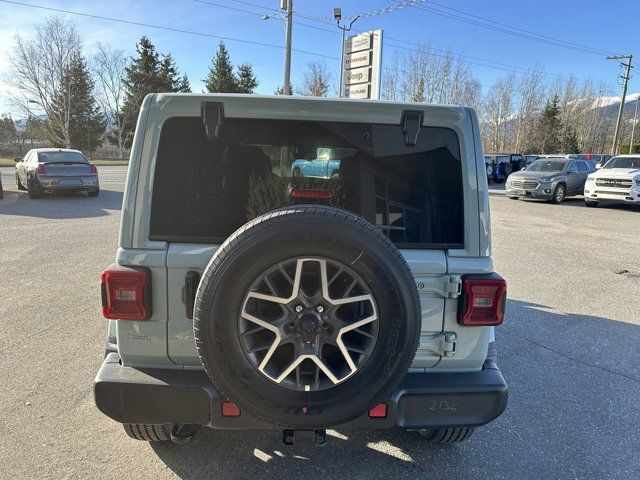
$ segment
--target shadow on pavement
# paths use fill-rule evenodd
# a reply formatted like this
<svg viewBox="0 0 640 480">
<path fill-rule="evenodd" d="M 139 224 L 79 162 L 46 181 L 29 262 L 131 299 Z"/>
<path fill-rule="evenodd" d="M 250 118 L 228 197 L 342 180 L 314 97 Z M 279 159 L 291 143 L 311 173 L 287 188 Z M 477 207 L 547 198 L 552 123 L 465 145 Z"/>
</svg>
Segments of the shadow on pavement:
<svg viewBox="0 0 640 480">
<path fill-rule="evenodd" d="M 640 460 L 635 453 L 640 447 L 640 440 L 637 435 L 637 406 L 640 401 L 640 356 L 636 354 L 640 339 L 640 328 L 636 325 L 593 316 L 563 313 L 538 304 L 513 300 L 509 304 L 506 323 L 497 329 L 499 363 L 510 387 L 510 399 L 506 412 L 494 422 L 479 429 L 468 441 L 452 447 L 433 446 L 421 439 L 416 432 L 396 431 L 351 431 L 329 432 L 327 447 L 316 447 L 305 455 L 296 455 L 292 449 L 281 444 L 281 431 L 217 431 L 203 428 L 189 445 L 179 446 L 168 443 L 151 445 L 158 457 L 178 476 L 185 479 L 216 478 L 234 479 L 247 478 L 445 478 L 564 478 L 559 472 L 571 472 L 571 478 L 639 478 Z"/>
<path fill-rule="evenodd" d="M 56 219 L 82 218 L 97 217 L 109 215 L 109 210 L 121 210 L 123 192 L 102 189 L 98 197 L 89 197 L 83 192 L 48 194 L 36 199 L 29 198 L 27 192 L 13 190 L 4 192 L 4 199 L 0 201 L 0 215 L 9 215 Z"/>
</svg>

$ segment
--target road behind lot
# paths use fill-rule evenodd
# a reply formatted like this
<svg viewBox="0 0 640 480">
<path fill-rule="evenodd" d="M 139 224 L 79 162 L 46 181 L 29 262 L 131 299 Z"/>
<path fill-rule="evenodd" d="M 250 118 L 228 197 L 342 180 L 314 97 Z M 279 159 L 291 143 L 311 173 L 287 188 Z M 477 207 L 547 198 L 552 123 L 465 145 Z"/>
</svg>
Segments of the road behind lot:
<svg viewBox="0 0 640 480">
<path fill-rule="evenodd" d="M 508 410 L 497 421 L 477 431 L 469 442 L 453 447 L 430 447 L 411 432 L 332 432 L 328 447 L 316 449 L 309 457 L 295 456 L 273 432 L 200 432 L 189 446 L 155 445 L 130 440 L 119 426 L 95 410 L 89 387 L 101 361 L 106 322 L 100 317 L 98 280 L 101 270 L 114 260 L 126 167 L 100 167 L 101 196 L 61 196 L 32 200 L 15 188 L 12 169 L 0 168 L 6 196 L 0 203 L 0 399 L 2 431 L 0 442 L 0 478 L 273 478 L 404 478 L 633 479 L 640 478 L 640 354 L 640 210 L 631 208 L 584 208 L 582 200 L 569 200 L 560 205 L 507 200 L 499 190 L 491 191 L 495 268 L 508 279 L 510 300 L 506 324 L 498 328 L 499 362 L 511 389 Z"/>
</svg>

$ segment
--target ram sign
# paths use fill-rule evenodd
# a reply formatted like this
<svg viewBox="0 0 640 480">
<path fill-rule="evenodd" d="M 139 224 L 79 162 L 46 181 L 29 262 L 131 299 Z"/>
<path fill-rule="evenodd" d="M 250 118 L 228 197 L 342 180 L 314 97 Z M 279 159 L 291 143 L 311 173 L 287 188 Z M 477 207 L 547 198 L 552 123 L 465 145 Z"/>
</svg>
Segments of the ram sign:
<svg viewBox="0 0 640 480">
<path fill-rule="evenodd" d="M 382 30 L 374 30 L 349 37 L 345 40 L 342 58 L 342 74 L 341 97 L 346 98 L 369 99 L 379 99 L 380 93 L 382 41 Z"/>
</svg>

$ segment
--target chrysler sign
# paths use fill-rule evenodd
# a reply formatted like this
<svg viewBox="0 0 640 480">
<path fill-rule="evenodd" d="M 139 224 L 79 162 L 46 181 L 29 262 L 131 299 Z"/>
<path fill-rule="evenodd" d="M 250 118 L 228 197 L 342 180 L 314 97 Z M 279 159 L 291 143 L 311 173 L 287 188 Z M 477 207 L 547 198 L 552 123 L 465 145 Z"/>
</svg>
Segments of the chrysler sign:
<svg viewBox="0 0 640 480">
<path fill-rule="evenodd" d="M 345 40 L 342 58 L 342 75 L 341 96 L 345 98 L 372 99 L 379 99 L 381 68 L 382 40 L 382 30 L 374 30 L 349 37 Z"/>
</svg>

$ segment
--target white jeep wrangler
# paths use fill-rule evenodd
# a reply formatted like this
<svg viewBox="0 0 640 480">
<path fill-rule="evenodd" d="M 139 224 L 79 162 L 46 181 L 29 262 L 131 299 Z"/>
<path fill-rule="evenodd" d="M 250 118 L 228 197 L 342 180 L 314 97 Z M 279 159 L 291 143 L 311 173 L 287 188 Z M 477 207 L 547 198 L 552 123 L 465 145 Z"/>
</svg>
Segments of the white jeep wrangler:
<svg viewBox="0 0 640 480">
<path fill-rule="evenodd" d="M 102 313 L 110 320 L 106 357 L 93 383 L 96 406 L 137 439 L 186 441 L 202 426 L 218 429 L 282 429 L 285 443 L 324 443 L 326 428 L 415 430 L 433 442 L 452 443 L 466 439 L 474 428 L 498 418 L 507 405 L 507 386 L 496 364 L 493 328 L 503 322 L 507 283 L 492 270 L 487 179 L 477 117 L 473 110 L 462 107 L 278 96 L 152 94 L 143 101 L 129 163 L 116 261 L 102 273 Z M 292 175 L 293 162 L 304 160 L 311 166 L 317 155 L 340 148 L 339 170 L 330 175 L 308 168 L 303 175 Z"/>
</svg>

